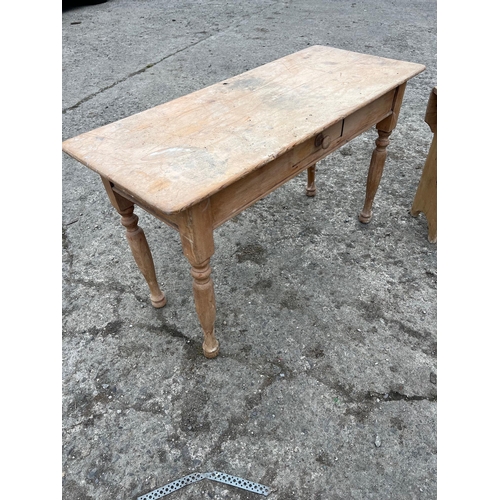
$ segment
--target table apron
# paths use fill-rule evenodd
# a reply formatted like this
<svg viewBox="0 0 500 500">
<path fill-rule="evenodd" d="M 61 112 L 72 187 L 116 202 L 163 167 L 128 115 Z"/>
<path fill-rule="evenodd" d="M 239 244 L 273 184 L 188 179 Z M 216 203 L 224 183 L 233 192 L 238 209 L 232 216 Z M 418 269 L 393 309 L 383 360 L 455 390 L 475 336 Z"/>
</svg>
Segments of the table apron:
<svg viewBox="0 0 500 500">
<path fill-rule="evenodd" d="M 289 151 L 220 191 L 211 196 L 211 204 L 214 224 L 214 228 L 219 226 L 267 195 L 306 169 L 324 158 L 392 113 L 395 90 L 391 91 L 340 121 L 328 127 L 322 132 L 322 136 L 326 138 L 328 143 L 326 147 L 322 146 L 316 136 L 296 145 Z"/>
<path fill-rule="evenodd" d="M 109 181 L 111 185 L 112 190 L 133 203 L 176 230 L 179 231 L 178 224 L 178 220 L 179 214 L 166 214 L 161 211 L 156 209 L 148 204 L 143 202 L 128 192 L 118 186 L 113 182 Z"/>
<path fill-rule="evenodd" d="M 210 198 L 214 228 L 219 226 L 255 203 L 309 167 L 321 160 L 385 118 L 391 116 L 396 89 L 393 89 L 345 118 L 324 129 L 322 133 L 295 145 L 284 154 L 214 194 Z M 113 190 L 178 231 L 178 222 L 183 213 L 166 214 L 136 198 L 133 194 L 111 182 Z"/>
</svg>

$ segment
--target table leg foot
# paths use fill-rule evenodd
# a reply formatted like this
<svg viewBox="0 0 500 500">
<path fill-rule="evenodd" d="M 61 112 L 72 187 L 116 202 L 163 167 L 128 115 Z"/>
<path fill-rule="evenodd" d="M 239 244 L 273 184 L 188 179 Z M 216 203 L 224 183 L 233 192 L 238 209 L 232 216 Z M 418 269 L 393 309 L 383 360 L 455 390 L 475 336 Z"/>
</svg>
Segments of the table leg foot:
<svg viewBox="0 0 500 500">
<path fill-rule="evenodd" d="M 209 346 L 205 340 L 203 343 L 203 352 L 205 357 L 209 359 L 212 359 L 218 356 L 219 352 L 219 342 L 214 338 L 211 346 Z"/>
<path fill-rule="evenodd" d="M 370 210 L 368 214 L 366 214 L 362 212 L 359 214 L 358 219 L 360 222 L 366 224 L 370 222 L 373 214 L 372 210 Z"/>
<path fill-rule="evenodd" d="M 153 306 L 153 307 L 157 308 L 161 308 L 165 306 L 167 301 L 166 302 L 166 298 L 162 292 L 161 295 L 161 296 L 154 297 L 151 295 L 150 294 L 150 299 Z"/>
</svg>

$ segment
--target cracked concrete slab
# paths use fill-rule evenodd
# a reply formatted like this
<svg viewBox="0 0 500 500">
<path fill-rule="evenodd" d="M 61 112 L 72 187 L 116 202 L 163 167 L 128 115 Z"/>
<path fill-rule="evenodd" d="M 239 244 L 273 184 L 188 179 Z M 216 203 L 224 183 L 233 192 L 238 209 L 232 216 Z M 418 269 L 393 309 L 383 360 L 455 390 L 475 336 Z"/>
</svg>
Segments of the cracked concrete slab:
<svg viewBox="0 0 500 500">
<path fill-rule="evenodd" d="M 217 306 L 216 331 L 221 344 L 221 356 L 211 361 L 202 357 L 202 336 L 193 304 L 190 273 L 176 233 L 138 208 L 137 214 L 148 239 L 168 305 L 159 311 L 150 306 L 147 287 L 133 260 L 118 218 L 95 174 L 64 154 L 62 159 L 63 201 L 63 342 L 62 429 L 63 498 L 68 499 L 132 499 L 190 473 L 218 470 L 270 486 L 270 499 L 436 499 L 436 406 L 437 402 L 436 245 L 428 244 L 426 219 L 408 214 L 432 137 L 424 118 L 429 91 L 436 85 L 436 5 L 434 1 L 257 0 L 253 2 L 109 0 L 102 4 L 63 10 L 63 139 L 123 118 L 317 43 L 426 64 L 427 70 L 409 82 L 397 128 L 393 133 L 372 222 L 365 227 L 356 220 L 364 198 L 365 178 L 376 134 L 368 131 L 317 165 L 317 197 L 305 197 L 305 175 L 299 176 L 215 231 L 216 252 L 212 260 Z M 252 499 L 260 496 L 226 485 L 203 481 L 172 493 L 171 499 Z"/>
</svg>

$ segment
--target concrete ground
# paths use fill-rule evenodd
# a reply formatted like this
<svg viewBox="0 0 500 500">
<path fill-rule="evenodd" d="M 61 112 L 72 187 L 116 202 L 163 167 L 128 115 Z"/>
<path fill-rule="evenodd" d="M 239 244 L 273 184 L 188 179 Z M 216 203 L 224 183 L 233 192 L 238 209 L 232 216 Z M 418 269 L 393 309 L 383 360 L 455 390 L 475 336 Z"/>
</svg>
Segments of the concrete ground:
<svg viewBox="0 0 500 500">
<path fill-rule="evenodd" d="M 133 499 L 188 474 L 217 470 L 270 486 L 270 499 L 436 499 L 436 406 L 437 396 L 436 339 L 436 246 L 428 242 L 425 216 L 411 217 L 409 212 L 432 136 L 424 118 L 429 93 L 436 84 L 436 2 L 431 0 L 340 0 L 164 1 L 110 0 L 104 3 L 63 10 L 63 140 L 238 74 L 311 45 L 319 44 L 426 64 L 426 71 L 409 81 L 398 125 L 392 138 L 371 224 L 361 225 L 356 218 L 364 199 L 365 180 L 376 132 L 367 132 L 318 164 L 316 198 L 306 198 L 304 173 L 215 231 L 216 252 L 212 262 L 217 304 L 216 332 L 222 348 L 218 359 L 206 360 L 201 353 L 202 335 L 194 308 L 189 268 L 176 233 L 140 209 L 136 210 L 151 247 L 159 279 L 169 303 L 160 311 L 150 307 L 148 289 L 132 258 L 122 228 L 97 175 L 63 153 L 63 338 L 62 433 L 63 499 Z M 258 499 L 260 495 L 204 480 L 171 494 L 171 499 Z"/>
</svg>

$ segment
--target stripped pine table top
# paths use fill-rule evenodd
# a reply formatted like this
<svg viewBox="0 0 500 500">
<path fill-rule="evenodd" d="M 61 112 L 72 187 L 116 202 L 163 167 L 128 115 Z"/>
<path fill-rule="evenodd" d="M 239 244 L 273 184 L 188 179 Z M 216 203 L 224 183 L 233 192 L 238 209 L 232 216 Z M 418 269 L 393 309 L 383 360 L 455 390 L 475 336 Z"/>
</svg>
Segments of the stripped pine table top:
<svg viewBox="0 0 500 500">
<path fill-rule="evenodd" d="M 373 56 L 322 46 L 313 46 L 198 91 L 67 140 L 63 144 L 64 151 L 111 182 L 123 192 L 160 213 L 175 214 L 214 194 L 331 126 L 424 70 L 424 65 Z"/>
</svg>

